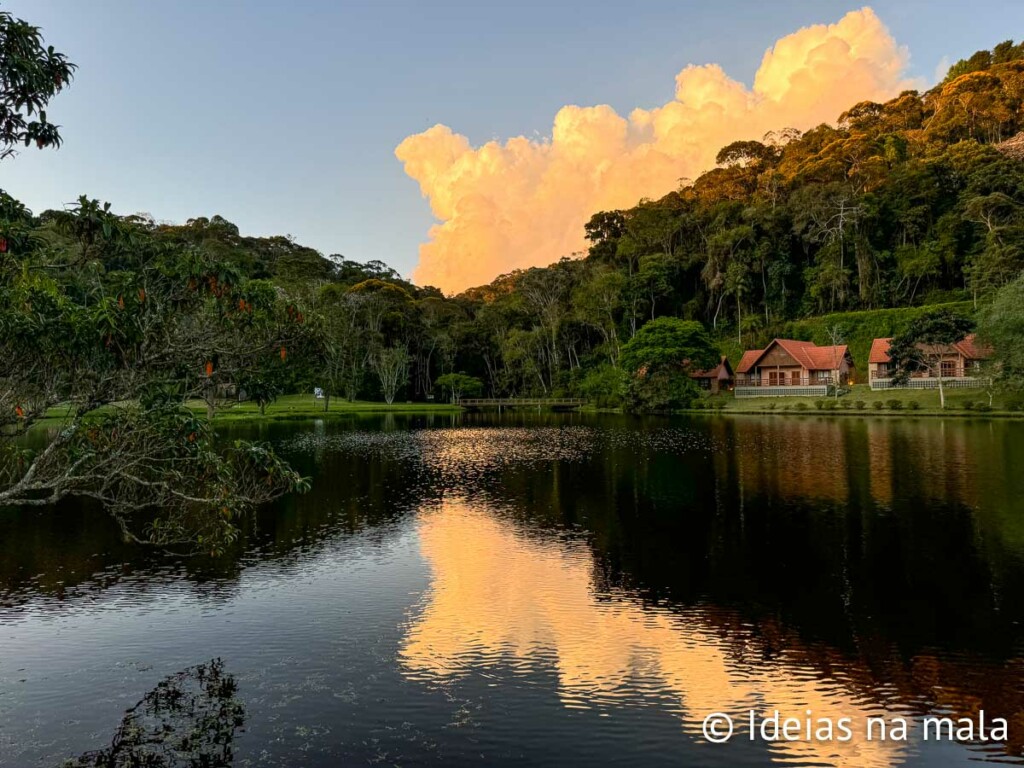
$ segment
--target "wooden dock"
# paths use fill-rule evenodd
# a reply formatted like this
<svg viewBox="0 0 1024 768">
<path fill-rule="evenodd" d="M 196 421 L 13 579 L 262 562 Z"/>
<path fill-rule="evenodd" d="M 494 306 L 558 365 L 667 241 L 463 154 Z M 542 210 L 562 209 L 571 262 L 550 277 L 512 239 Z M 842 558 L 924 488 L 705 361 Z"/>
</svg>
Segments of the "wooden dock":
<svg viewBox="0 0 1024 768">
<path fill-rule="evenodd" d="M 468 410 L 479 410 L 493 408 L 500 410 L 507 409 L 526 408 L 560 410 L 575 410 L 586 404 L 588 400 L 576 398 L 463 398 L 457 404 Z"/>
</svg>

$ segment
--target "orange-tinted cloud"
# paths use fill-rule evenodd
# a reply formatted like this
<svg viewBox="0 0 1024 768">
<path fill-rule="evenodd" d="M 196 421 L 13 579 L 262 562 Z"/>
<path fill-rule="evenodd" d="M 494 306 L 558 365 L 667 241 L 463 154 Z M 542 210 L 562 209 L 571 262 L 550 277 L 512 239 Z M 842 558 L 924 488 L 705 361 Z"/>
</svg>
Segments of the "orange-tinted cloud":
<svg viewBox="0 0 1024 768">
<path fill-rule="evenodd" d="M 414 280 L 451 292 L 484 283 L 509 270 L 546 264 L 584 248 L 583 224 L 597 210 L 632 206 L 642 197 L 658 197 L 677 187 L 681 177 L 693 177 L 712 166 L 718 149 L 734 140 L 760 138 L 768 131 L 786 127 L 805 129 L 834 119 L 850 105 L 865 99 L 884 100 L 913 85 L 904 75 L 908 58 L 870 7 L 848 13 L 835 24 L 807 26 L 779 40 L 764 55 L 751 89 L 731 78 L 717 65 L 689 66 L 677 74 L 675 99 L 660 107 L 634 110 L 626 119 L 606 104 L 592 107 L 564 106 L 555 116 L 550 139 L 535 141 L 522 136 L 474 148 L 466 137 L 441 124 L 405 139 L 395 150 L 408 175 L 417 181 L 439 223 L 430 228 L 429 242 L 422 244 Z"/>
</svg>

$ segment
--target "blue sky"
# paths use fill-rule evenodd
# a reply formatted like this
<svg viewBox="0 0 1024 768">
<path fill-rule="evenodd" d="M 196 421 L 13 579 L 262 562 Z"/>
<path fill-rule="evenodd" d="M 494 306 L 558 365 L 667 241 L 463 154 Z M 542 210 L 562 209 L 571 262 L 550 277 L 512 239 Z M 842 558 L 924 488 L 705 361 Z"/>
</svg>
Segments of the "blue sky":
<svg viewBox="0 0 1024 768">
<path fill-rule="evenodd" d="M 622 114 L 672 99 L 675 74 L 688 63 L 717 62 L 733 77 L 749 85 L 765 49 L 778 38 L 810 23 L 834 22 L 859 4 L 832 2 L 644 2 L 639 9 L 626 2 L 461 3 L 389 2 L 165 2 L 46 0 L 6 0 L 1 7 L 44 28 L 45 38 L 81 66 L 73 86 L 51 105 L 49 117 L 62 125 L 66 144 L 59 152 L 26 150 L 0 167 L 0 186 L 38 212 L 87 195 L 109 201 L 119 213 L 147 212 L 171 222 L 220 213 L 250 235 L 291 234 L 304 244 L 361 261 L 380 259 L 409 274 L 432 220 L 427 204 L 392 153 L 402 139 L 441 121 L 477 143 L 498 137 L 548 135 L 554 114 L 563 104 L 610 104 Z M 871 4 L 897 40 L 911 51 L 911 75 L 933 81 L 937 66 L 1024 32 L 1024 2 L 930 2 L 910 0 Z"/>
</svg>

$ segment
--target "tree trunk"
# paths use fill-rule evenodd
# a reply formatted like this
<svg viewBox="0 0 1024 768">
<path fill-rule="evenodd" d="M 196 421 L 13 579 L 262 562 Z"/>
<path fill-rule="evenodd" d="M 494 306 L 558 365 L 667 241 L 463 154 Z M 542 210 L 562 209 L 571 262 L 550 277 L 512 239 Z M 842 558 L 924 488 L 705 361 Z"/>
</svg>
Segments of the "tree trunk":
<svg viewBox="0 0 1024 768">
<path fill-rule="evenodd" d="M 940 399 L 940 407 L 943 411 L 945 408 L 945 400 L 943 382 L 942 372 L 941 367 L 941 361 L 938 370 L 938 387 Z"/>
<path fill-rule="evenodd" d="M 203 397 L 206 407 L 207 420 L 212 421 L 215 415 L 216 406 L 215 389 L 214 385 L 208 379 L 204 387 Z"/>
<path fill-rule="evenodd" d="M 742 347 L 742 329 L 741 306 L 741 302 L 739 297 L 737 294 L 737 335 L 738 345 Z"/>
</svg>

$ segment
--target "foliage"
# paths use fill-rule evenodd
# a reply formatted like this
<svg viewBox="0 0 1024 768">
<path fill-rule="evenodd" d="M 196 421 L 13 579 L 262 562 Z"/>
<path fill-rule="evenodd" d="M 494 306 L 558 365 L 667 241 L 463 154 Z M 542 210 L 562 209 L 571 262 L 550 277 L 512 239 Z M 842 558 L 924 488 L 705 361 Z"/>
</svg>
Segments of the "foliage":
<svg viewBox="0 0 1024 768">
<path fill-rule="evenodd" d="M 405 346 L 396 345 L 378 351 L 373 357 L 372 365 L 380 380 L 381 389 L 386 403 L 391 405 L 399 389 L 405 384 L 408 374 L 409 356 Z"/>
<path fill-rule="evenodd" d="M 948 310 L 941 310 L 913 319 L 904 332 L 892 338 L 888 351 L 893 381 L 904 384 L 914 372 L 925 371 L 931 376 L 937 378 L 941 407 L 945 408 L 945 394 L 943 384 L 943 361 L 948 355 L 950 346 L 962 340 L 973 327 L 973 322 Z"/>
<path fill-rule="evenodd" d="M 464 395 L 478 395 L 482 392 L 483 384 L 479 378 L 459 373 L 449 373 L 438 377 L 434 383 L 435 387 L 448 392 L 452 403 L 458 403 Z"/>
<path fill-rule="evenodd" d="M 634 410 L 650 411 L 682 408 L 692 401 L 699 390 L 688 374 L 689 370 L 710 368 L 718 362 L 718 355 L 706 331 L 699 322 L 663 317 L 647 323 L 623 346 L 621 360 L 623 369 L 632 375 L 628 391 L 629 403 Z"/>
<path fill-rule="evenodd" d="M 612 408 L 621 406 L 625 401 L 629 387 L 630 377 L 619 367 L 607 363 L 587 371 L 578 388 L 580 395 L 602 408 Z"/>
<path fill-rule="evenodd" d="M 668 317 L 662 317 L 648 323 L 622 348 L 622 367 L 631 373 L 652 372 L 657 370 L 682 368 L 703 369 L 710 368 L 718 363 L 718 353 L 707 332 L 700 323 Z"/>
<path fill-rule="evenodd" d="M 991 345 L 994 351 L 997 372 L 1000 382 L 1012 389 L 1018 390 L 1024 388 L 1024 273 L 1014 281 L 1002 288 L 995 296 L 993 301 L 980 314 L 978 320 L 978 333 L 981 340 Z"/>
<path fill-rule="evenodd" d="M 76 67 L 65 55 L 44 44 L 40 29 L 5 12 L 0 10 L 0 160 L 15 154 L 15 146 L 22 144 L 28 146 L 33 143 L 39 148 L 60 146 L 61 140 L 58 126 L 48 121 L 45 109 L 52 98 L 70 84 Z"/>
</svg>

